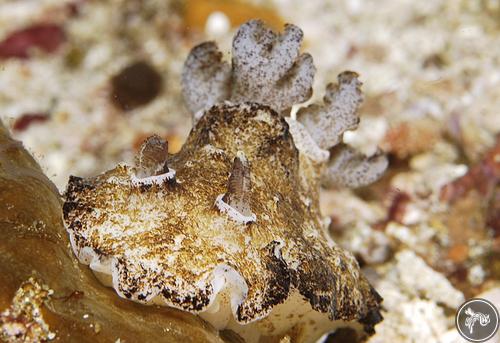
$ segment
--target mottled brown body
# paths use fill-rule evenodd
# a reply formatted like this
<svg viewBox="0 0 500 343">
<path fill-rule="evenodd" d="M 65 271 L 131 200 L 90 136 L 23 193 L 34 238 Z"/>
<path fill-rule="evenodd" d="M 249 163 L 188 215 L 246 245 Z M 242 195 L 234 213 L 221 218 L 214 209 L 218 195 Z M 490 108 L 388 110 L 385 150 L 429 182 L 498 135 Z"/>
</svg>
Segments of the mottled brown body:
<svg viewBox="0 0 500 343">
<path fill-rule="evenodd" d="M 369 330 L 380 318 L 378 311 L 379 297 L 360 273 L 358 265 L 353 256 L 331 242 L 324 232 L 316 196 L 310 193 L 309 176 L 301 173 L 298 153 L 285 121 L 268 107 L 256 104 L 234 105 L 216 105 L 204 115 L 192 131 L 183 149 L 177 154 L 170 157 L 168 162 L 176 172 L 177 184 L 153 185 L 146 189 L 132 185 L 130 181 L 132 169 L 126 166 L 120 166 L 97 177 L 85 180 L 72 177 L 67 189 L 64 217 L 74 241 L 77 255 L 81 256 L 83 247 L 89 247 L 99 256 L 112 258 L 111 267 L 117 276 L 113 286 L 125 297 L 146 303 L 158 296 L 165 304 L 191 311 L 202 311 L 209 304 L 213 291 L 210 283 L 214 269 L 221 264 L 229 265 L 242 275 L 248 286 L 248 294 L 238 308 L 238 322 L 249 322 L 267 314 L 273 306 L 286 301 L 292 288 L 298 290 L 310 303 L 315 310 L 327 313 L 331 319 L 364 320 Z M 242 225 L 231 220 L 212 205 L 218 194 L 226 193 L 229 173 L 234 170 L 233 161 L 238 151 L 243 151 L 251 166 L 252 187 L 247 195 L 250 206 L 257 217 L 256 223 Z M 112 225 L 116 225 L 116 231 L 105 231 Z M 162 214 L 149 217 L 145 212 Z M 139 254 L 132 255 L 128 252 L 140 250 Z M 182 243 L 177 242 L 181 234 Z"/>
</svg>

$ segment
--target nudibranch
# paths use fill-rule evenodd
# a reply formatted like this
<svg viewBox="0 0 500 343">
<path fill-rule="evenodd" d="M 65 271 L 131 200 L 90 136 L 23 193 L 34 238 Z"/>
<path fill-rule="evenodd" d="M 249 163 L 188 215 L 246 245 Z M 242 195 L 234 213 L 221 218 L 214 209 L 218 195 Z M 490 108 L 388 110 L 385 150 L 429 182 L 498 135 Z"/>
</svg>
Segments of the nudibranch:
<svg viewBox="0 0 500 343">
<path fill-rule="evenodd" d="M 167 143 L 155 135 L 144 142 L 133 165 L 120 164 L 116 168 L 91 178 L 70 177 L 65 195 L 64 220 L 75 254 L 82 263 L 88 264 L 103 283 L 114 288 L 119 295 L 140 303 L 165 305 L 196 313 L 220 330 L 231 330 L 248 342 L 273 341 L 288 336 L 295 342 L 311 342 L 341 326 L 371 334 L 375 324 L 381 320 L 380 307 L 381 298 L 362 274 L 355 258 L 336 244 L 327 233 L 328 223 L 319 212 L 319 186 L 326 185 L 357 187 L 375 181 L 388 165 L 384 155 L 365 157 L 341 143 L 343 131 L 355 129 L 359 119 L 356 113 L 362 98 L 358 76 L 352 72 L 341 73 L 338 85 L 329 85 L 323 103 L 309 106 L 298 111 L 296 119 L 290 115 L 291 106 L 309 99 L 315 70 L 310 55 L 299 53 L 303 32 L 294 25 L 287 25 L 282 35 L 274 33 L 259 21 L 251 21 L 241 26 L 233 41 L 232 66 L 225 62 L 214 43 L 203 43 L 192 50 L 185 63 L 183 74 L 183 93 L 195 123 L 182 149 L 173 155 L 167 153 Z"/>
</svg>

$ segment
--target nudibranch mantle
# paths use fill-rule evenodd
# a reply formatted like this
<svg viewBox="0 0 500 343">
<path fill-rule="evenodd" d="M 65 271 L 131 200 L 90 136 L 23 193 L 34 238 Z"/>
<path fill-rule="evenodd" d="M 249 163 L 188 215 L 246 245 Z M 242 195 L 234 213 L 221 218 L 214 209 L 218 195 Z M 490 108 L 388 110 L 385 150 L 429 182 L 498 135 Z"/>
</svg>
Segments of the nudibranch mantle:
<svg viewBox="0 0 500 343">
<path fill-rule="evenodd" d="M 64 220 L 74 252 L 81 262 L 89 265 L 103 283 L 113 287 L 120 296 L 145 304 L 160 304 L 196 313 L 219 329 L 232 330 L 249 342 L 256 342 L 264 337 L 278 338 L 291 333 L 299 342 L 313 342 L 323 334 L 341 326 L 348 326 L 371 333 L 375 324 L 380 321 L 380 297 L 361 273 L 358 263 L 352 255 L 335 244 L 329 236 L 319 209 L 319 188 L 324 172 L 349 173 L 337 166 L 357 167 L 357 183 L 349 179 L 351 186 L 358 186 L 374 180 L 385 169 L 383 160 L 379 158 L 374 172 L 370 172 L 371 161 L 356 156 L 328 169 L 328 157 L 340 155 L 328 150 L 338 143 L 343 132 L 339 127 L 353 128 L 357 99 L 341 115 L 349 118 L 349 124 L 333 125 L 334 134 L 330 133 L 319 143 L 315 142 L 320 135 L 310 135 L 314 119 L 345 100 L 342 92 L 350 87 L 332 87 L 324 105 L 304 108 L 300 115 L 305 124 L 283 116 L 283 111 L 291 104 L 285 101 L 274 104 L 271 96 L 265 105 L 245 98 L 249 93 L 261 100 L 252 70 L 241 66 L 232 70 L 241 74 L 239 78 L 225 77 L 231 70 L 223 65 L 201 63 L 200 58 L 220 58 L 212 44 L 194 48 L 186 63 L 185 81 L 193 78 L 194 84 L 185 83 L 185 96 L 189 100 L 190 87 L 196 87 L 191 109 L 193 114 L 202 111 L 181 150 L 172 156 L 167 153 L 167 143 L 157 136 L 150 137 L 143 145 L 134 166 L 123 164 L 98 176 L 88 178 L 70 177 L 65 195 Z M 275 54 L 281 64 L 269 77 L 280 85 L 271 95 L 293 94 L 292 103 L 310 96 L 312 61 L 309 55 L 304 55 L 282 48 Z M 233 44 L 233 61 L 236 65 L 253 38 L 283 43 L 300 40 L 290 48 L 298 50 L 302 37 L 300 29 L 288 24 L 282 37 L 271 34 L 252 36 L 253 31 L 263 30 L 262 22 L 252 21 L 242 26 Z M 357 97 L 359 84 L 353 72 L 339 76 L 339 82 L 350 82 Z M 233 97 L 224 86 L 231 80 L 238 83 L 237 91 Z M 202 71 L 195 69 L 208 66 L 214 79 L 198 77 Z M 206 98 L 200 96 L 201 82 L 213 88 Z M 293 62 L 281 63 L 288 53 Z M 282 80 L 284 74 L 292 86 Z"/>
</svg>

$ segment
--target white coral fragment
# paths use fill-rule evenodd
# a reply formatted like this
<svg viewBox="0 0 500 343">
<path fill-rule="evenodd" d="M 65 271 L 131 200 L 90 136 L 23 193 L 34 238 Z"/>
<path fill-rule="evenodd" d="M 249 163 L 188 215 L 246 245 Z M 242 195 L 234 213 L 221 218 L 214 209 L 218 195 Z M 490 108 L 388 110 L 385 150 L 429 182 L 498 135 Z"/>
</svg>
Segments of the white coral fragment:
<svg viewBox="0 0 500 343">
<path fill-rule="evenodd" d="M 381 153 L 377 153 L 370 157 L 366 157 L 347 145 L 341 145 L 332 150 L 329 162 L 323 176 L 324 185 L 328 187 L 333 186 L 346 186 L 351 188 L 355 188 L 367 185 L 374 182 L 380 178 L 388 165 L 387 157 Z"/>
<path fill-rule="evenodd" d="M 415 296 L 422 296 L 435 302 L 444 304 L 453 309 L 459 306 L 464 300 L 464 296 L 459 290 L 455 289 L 448 279 L 442 274 L 429 267 L 423 259 L 410 250 L 405 250 L 400 252 L 396 256 L 396 267 L 399 277 L 399 282 L 400 287 L 405 289 L 406 292 Z"/>
<path fill-rule="evenodd" d="M 353 130 L 358 126 L 359 120 L 357 111 L 364 97 L 359 87 L 363 84 L 358 79 L 358 75 L 354 72 L 346 71 L 338 75 L 338 84 L 328 84 L 322 105 L 313 104 L 301 109 L 297 114 L 297 120 L 301 122 L 307 129 L 320 147 L 324 149 L 328 149 L 336 145 L 341 141 L 343 133 L 348 130 Z"/>
<path fill-rule="evenodd" d="M 376 335 L 369 339 L 368 343 L 374 343 L 397 342 L 405 343 L 420 342 L 443 342 L 439 339 L 438 334 L 445 331 L 447 327 L 447 320 L 444 310 L 431 301 L 416 299 L 402 303 L 392 311 L 387 313 L 383 322 L 378 326 Z"/>
<path fill-rule="evenodd" d="M 182 76 L 182 82 L 183 94 L 186 104 L 193 115 L 217 103 L 229 98 L 230 87 L 231 69 L 228 63 L 222 61 L 222 53 L 218 51 L 217 45 L 213 42 L 207 42 L 199 45 L 192 49 L 184 65 Z"/>
<path fill-rule="evenodd" d="M 378 282 L 377 287 L 381 292 L 384 299 L 384 305 L 387 310 L 384 321 L 377 326 L 376 334 L 367 342 L 371 343 L 394 342 L 459 342 L 458 338 L 451 340 L 445 339 L 442 333 L 452 326 L 453 321 L 449 314 L 454 314 L 454 310 L 449 313 L 444 308 L 455 309 L 464 301 L 464 295 L 450 283 L 446 276 L 431 268 L 424 259 L 411 250 L 407 249 L 398 252 L 394 257 L 394 259 L 383 268 L 388 271 Z M 454 327 L 453 332 L 457 332 Z"/>
</svg>

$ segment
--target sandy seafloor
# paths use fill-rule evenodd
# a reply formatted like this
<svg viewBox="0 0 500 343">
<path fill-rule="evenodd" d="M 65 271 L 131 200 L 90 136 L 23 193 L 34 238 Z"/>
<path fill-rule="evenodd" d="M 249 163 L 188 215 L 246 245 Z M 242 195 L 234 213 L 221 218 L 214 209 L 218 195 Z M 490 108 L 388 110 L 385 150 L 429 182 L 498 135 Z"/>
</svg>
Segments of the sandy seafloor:
<svg viewBox="0 0 500 343">
<path fill-rule="evenodd" d="M 325 190 L 322 195 L 323 213 L 332 219 L 331 232 L 337 242 L 356 254 L 366 274 L 384 299 L 384 321 L 376 327 L 376 333 L 368 342 L 462 342 L 454 327 L 454 311 L 466 298 L 483 296 L 500 305 L 500 0 L 461 1 L 359 0 L 317 1 L 279 0 L 237 4 L 229 1 L 59 1 L 55 0 L 21 1 L 0 1 L 0 42 L 13 32 L 40 22 L 57 24 L 64 30 L 65 40 L 54 52 L 31 51 L 28 59 L 0 57 L 0 117 L 36 158 L 44 170 L 62 192 L 70 175 L 89 176 L 105 171 L 121 161 L 129 161 L 144 138 L 155 132 L 167 138 L 172 153 L 179 149 L 190 129 L 191 120 L 180 95 L 180 75 L 184 59 L 192 46 L 206 39 L 216 39 L 223 51 L 229 51 L 236 24 L 255 15 L 265 16 L 275 28 L 287 21 L 304 29 L 305 40 L 303 50 L 312 54 L 317 68 L 313 101 L 322 96 L 324 86 L 345 69 L 360 73 L 365 95 L 360 128 L 344 135 L 344 141 L 371 156 L 378 146 L 389 154 L 391 163 L 385 176 L 378 183 L 360 190 Z M 127 111 L 120 110 L 111 100 L 110 78 L 136 60 L 147 60 L 163 76 L 161 93 L 146 105 Z M 40 119 L 22 126 L 21 118 L 34 114 Z"/>
</svg>

